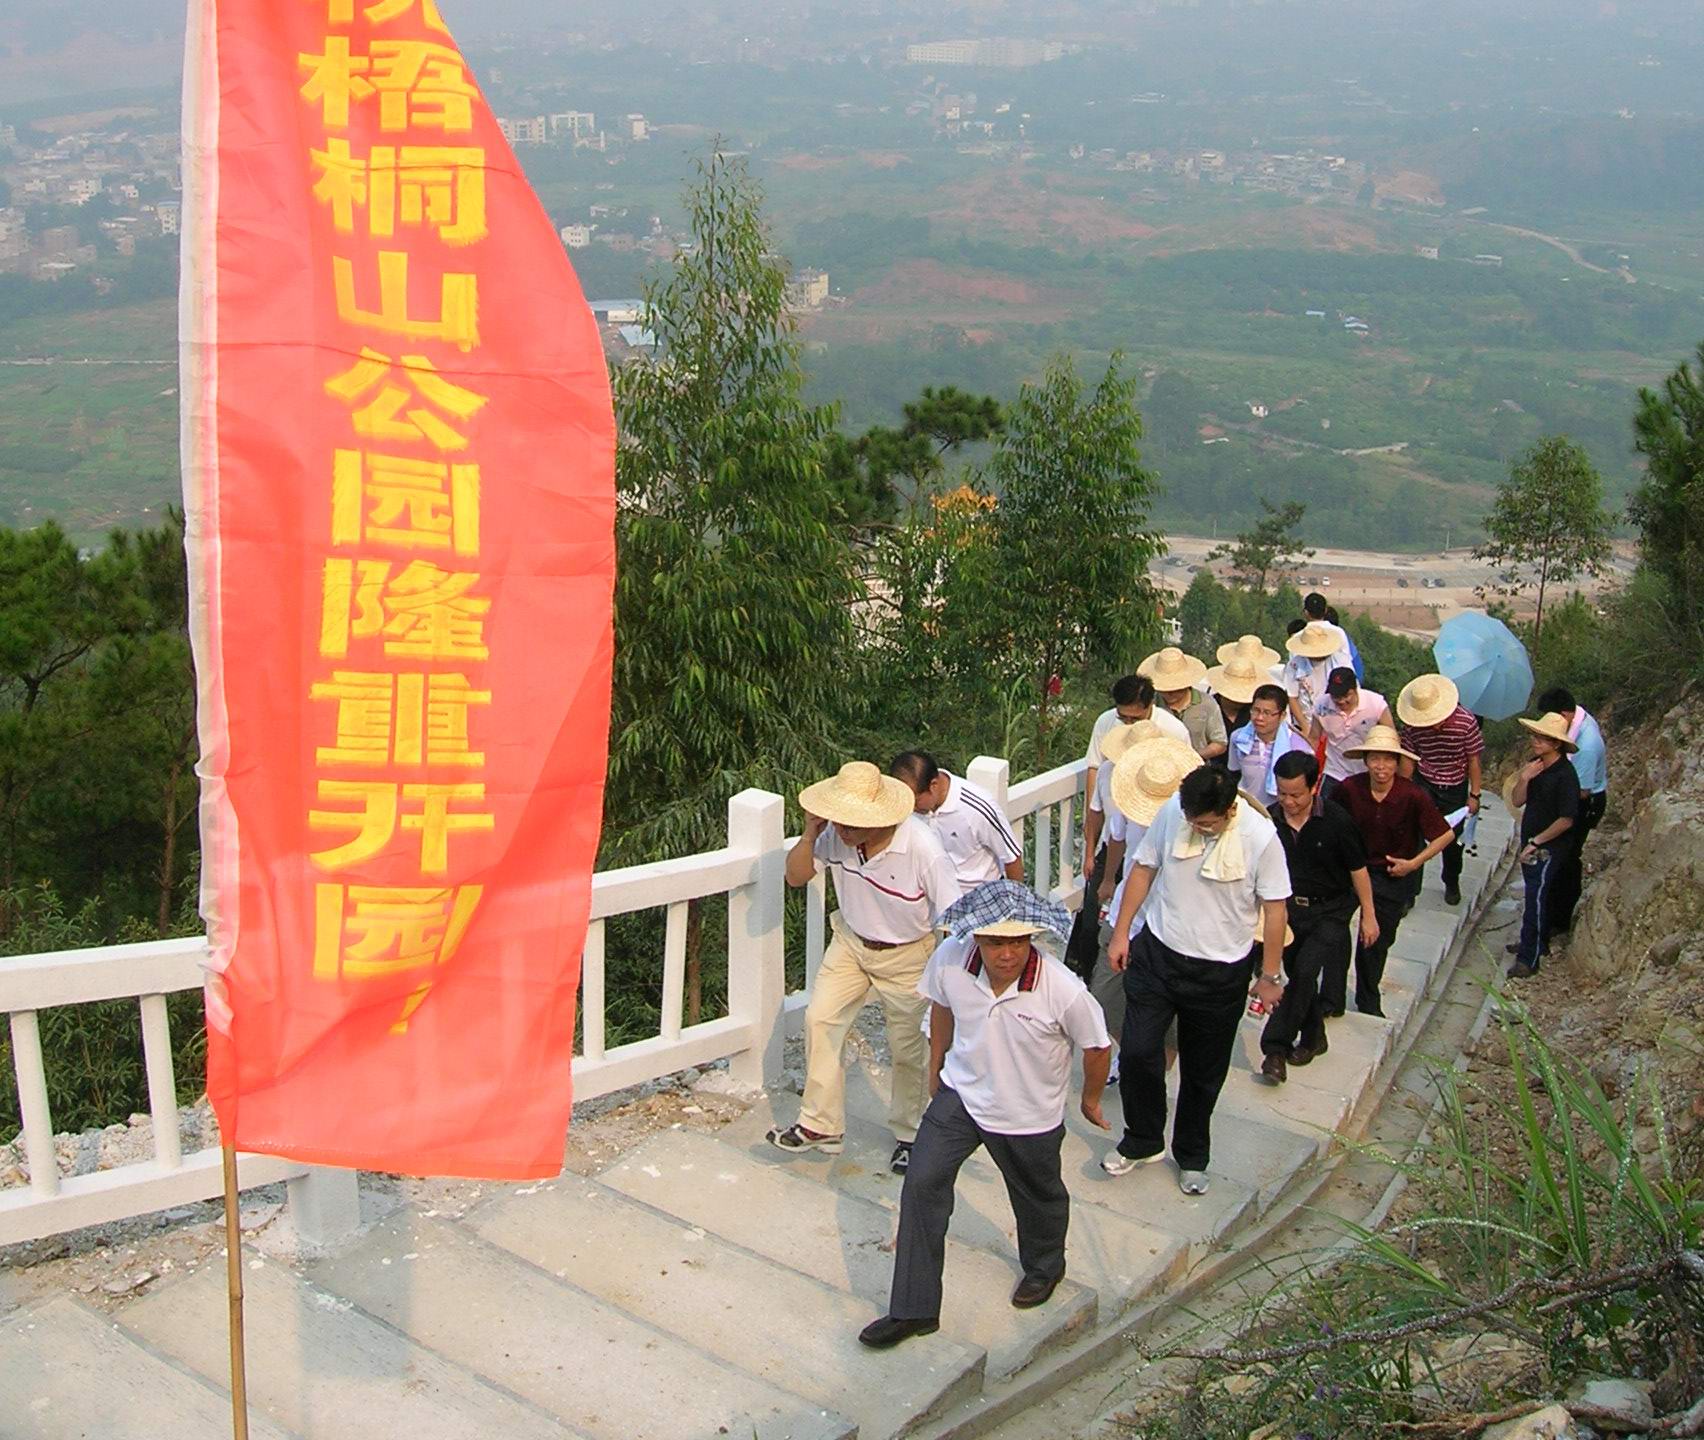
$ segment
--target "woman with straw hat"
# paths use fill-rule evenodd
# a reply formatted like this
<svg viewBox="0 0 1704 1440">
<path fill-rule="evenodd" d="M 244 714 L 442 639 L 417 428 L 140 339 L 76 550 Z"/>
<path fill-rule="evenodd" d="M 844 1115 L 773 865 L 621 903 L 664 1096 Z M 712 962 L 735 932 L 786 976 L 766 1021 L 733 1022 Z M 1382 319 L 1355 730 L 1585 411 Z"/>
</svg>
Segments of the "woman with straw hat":
<svg viewBox="0 0 1704 1440">
<path fill-rule="evenodd" d="M 1282 997 L 1286 905 L 1291 889 L 1284 852 L 1273 824 L 1239 799 L 1234 776 L 1205 765 L 1185 775 L 1176 794 L 1158 808 L 1132 859 L 1108 948 L 1109 965 L 1124 975 L 1126 1006 L 1119 1060 L 1124 1134 L 1101 1168 L 1114 1177 L 1164 1156 L 1167 1106 L 1164 1036 L 1174 1016 L 1178 1020 L 1180 1089 L 1171 1147 L 1183 1193 L 1199 1196 L 1208 1189 L 1211 1117 L 1225 1079 L 1253 977 L 1262 1003 L 1275 1006 Z M 1128 934 L 1139 911 L 1145 923 L 1134 943 Z M 1258 924 L 1262 938 L 1258 950 L 1249 945 Z"/>
<path fill-rule="evenodd" d="M 1346 810 L 1360 832 L 1367 856 L 1377 934 L 1370 944 L 1363 937 L 1355 953 L 1357 1011 L 1375 1016 L 1381 1015 L 1380 990 L 1386 959 L 1402 920 L 1415 895 L 1423 866 L 1450 843 L 1454 834 L 1425 787 L 1398 773 L 1404 759 L 1412 763 L 1415 757 L 1403 748 L 1397 732 L 1389 726 L 1375 726 L 1357 746 L 1350 747 L 1344 754 L 1365 764 L 1364 772 L 1349 776 L 1333 789 L 1329 802 Z M 1344 1014 L 1347 1002 L 1347 952 L 1341 952 L 1322 971 L 1321 1000 L 1327 1018 Z"/>
<path fill-rule="evenodd" d="M 815 1150 L 834 1155 L 843 1149 L 845 1074 L 841 1056 L 849 1030 L 873 988 L 883 1005 L 893 1065 L 889 1121 L 897 1142 L 890 1164 L 895 1173 L 904 1173 L 923 1108 L 927 1046 L 921 1026 L 927 1005 L 916 989 L 935 944 L 935 920 L 961 896 L 953 863 L 926 822 L 913 816 L 915 795 L 911 787 L 867 762 L 856 761 L 800 793 L 806 830 L 785 859 L 787 885 L 802 889 L 825 867 L 832 875 L 839 908 L 832 917 L 832 936 L 814 983 L 805 1018 L 808 1072 L 798 1122 L 770 1130 L 768 1140 L 789 1154 Z"/>
<path fill-rule="evenodd" d="M 1418 676 L 1399 692 L 1396 711 L 1403 747 L 1414 758 L 1403 762 L 1403 775 L 1417 779 L 1430 792 L 1440 811 L 1456 826 L 1464 824 L 1467 815 L 1478 814 L 1482 779 L 1481 768 L 1484 740 L 1477 718 L 1459 703 L 1459 692 L 1453 681 L 1438 673 Z M 1458 837 L 1443 852 L 1444 897 L 1447 904 L 1458 905 L 1461 900 L 1459 885 L 1464 856 Z"/>
<path fill-rule="evenodd" d="M 1210 697 L 1196 688 L 1204 682 L 1208 672 L 1205 663 L 1175 647 L 1168 647 L 1147 657 L 1138 668 L 1138 673 L 1152 680 L 1162 706 L 1185 725 L 1191 745 L 1204 760 L 1211 760 L 1225 754 L 1228 737 L 1222 710 Z"/>
<path fill-rule="evenodd" d="M 1536 973 L 1551 941 L 1550 887 L 1571 843 L 1581 806 L 1578 776 L 1566 759 L 1579 748 L 1570 736 L 1568 720 L 1553 711 L 1535 721 L 1523 718 L 1519 722 L 1528 732 L 1534 757 L 1519 772 L 1510 798 L 1522 809 L 1519 854 L 1525 890 L 1522 926 L 1515 959 L 1507 972 L 1510 978 L 1528 978 Z"/>
</svg>

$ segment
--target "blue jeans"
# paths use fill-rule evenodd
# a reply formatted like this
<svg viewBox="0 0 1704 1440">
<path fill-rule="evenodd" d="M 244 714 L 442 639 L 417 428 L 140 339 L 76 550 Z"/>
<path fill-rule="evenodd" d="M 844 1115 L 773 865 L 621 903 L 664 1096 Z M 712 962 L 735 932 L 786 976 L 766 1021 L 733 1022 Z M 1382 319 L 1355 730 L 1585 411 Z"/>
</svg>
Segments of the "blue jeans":
<svg viewBox="0 0 1704 1440">
<path fill-rule="evenodd" d="M 1547 951 L 1550 937 L 1550 891 L 1554 881 L 1558 859 L 1553 849 L 1539 849 L 1536 860 L 1521 863 L 1525 892 L 1523 916 L 1516 962 L 1536 970 Z"/>
</svg>

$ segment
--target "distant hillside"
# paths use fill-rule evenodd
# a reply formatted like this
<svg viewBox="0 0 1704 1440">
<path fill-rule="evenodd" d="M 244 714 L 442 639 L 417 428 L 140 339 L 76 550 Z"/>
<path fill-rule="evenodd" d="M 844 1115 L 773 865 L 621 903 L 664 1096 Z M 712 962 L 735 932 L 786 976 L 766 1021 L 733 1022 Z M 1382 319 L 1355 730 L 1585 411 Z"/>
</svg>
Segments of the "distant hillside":
<svg viewBox="0 0 1704 1440">
<path fill-rule="evenodd" d="M 1511 210 L 1543 212 L 1564 204 L 1573 210 L 1626 208 L 1659 213 L 1692 208 L 1704 202 L 1704 123 L 1604 119 L 1562 121 L 1501 131 L 1485 131 L 1460 143 L 1437 162 L 1449 204 L 1459 207 L 1486 206 L 1505 213 Z"/>
</svg>

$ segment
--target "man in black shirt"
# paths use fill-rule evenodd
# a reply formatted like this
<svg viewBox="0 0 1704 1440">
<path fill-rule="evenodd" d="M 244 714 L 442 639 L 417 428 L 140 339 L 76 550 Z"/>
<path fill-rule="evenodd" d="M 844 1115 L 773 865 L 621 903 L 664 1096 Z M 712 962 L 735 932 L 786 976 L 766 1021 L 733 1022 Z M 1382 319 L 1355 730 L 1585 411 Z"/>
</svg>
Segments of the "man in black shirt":
<svg viewBox="0 0 1704 1440">
<path fill-rule="evenodd" d="M 1549 890 L 1574 838 L 1572 833 L 1581 808 L 1577 775 L 1565 758 L 1578 748 L 1568 735 L 1568 722 L 1558 713 L 1546 713 L 1538 722 L 1522 718 L 1519 723 L 1530 732 L 1534 758 L 1519 771 L 1512 795 L 1513 804 L 1522 806 L 1520 859 L 1525 887 L 1524 913 L 1516 957 L 1507 973 L 1510 978 L 1529 978 L 1537 972 L 1550 940 Z"/>
<path fill-rule="evenodd" d="M 1379 934 L 1363 839 L 1351 818 L 1341 807 L 1328 805 L 1315 814 L 1315 789 L 1319 776 L 1319 764 L 1310 752 L 1292 751 L 1279 757 L 1274 768 L 1279 803 L 1275 823 L 1287 859 L 1293 894 L 1288 903 L 1288 921 L 1295 940 L 1285 950 L 1286 987 L 1263 1032 L 1261 1078 L 1274 1085 L 1286 1082 L 1288 1064 L 1305 1064 L 1328 1049 L 1319 981 L 1328 964 L 1346 971 L 1351 940 L 1348 918 L 1359 905 L 1361 941 L 1373 945 Z"/>
</svg>

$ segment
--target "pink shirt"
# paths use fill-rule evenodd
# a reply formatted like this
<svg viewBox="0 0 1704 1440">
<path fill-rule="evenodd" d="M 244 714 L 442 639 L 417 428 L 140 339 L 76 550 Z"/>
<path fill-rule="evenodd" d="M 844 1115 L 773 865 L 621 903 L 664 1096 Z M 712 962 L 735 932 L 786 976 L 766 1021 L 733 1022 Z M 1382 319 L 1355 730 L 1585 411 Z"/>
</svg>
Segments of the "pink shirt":
<svg viewBox="0 0 1704 1440">
<path fill-rule="evenodd" d="M 1315 712 L 1326 738 L 1325 775 L 1340 780 L 1365 771 L 1365 762 L 1358 758 L 1346 758 L 1342 752 L 1361 745 L 1386 712 L 1388 702 L 1381 694 L 1364 689 L 1358 689 L 1359 702 L 1355 711 L 1348 715 L 1342 714 L 1332 697 L 1326 696 L 1319 701 Z"/>
</svg>

